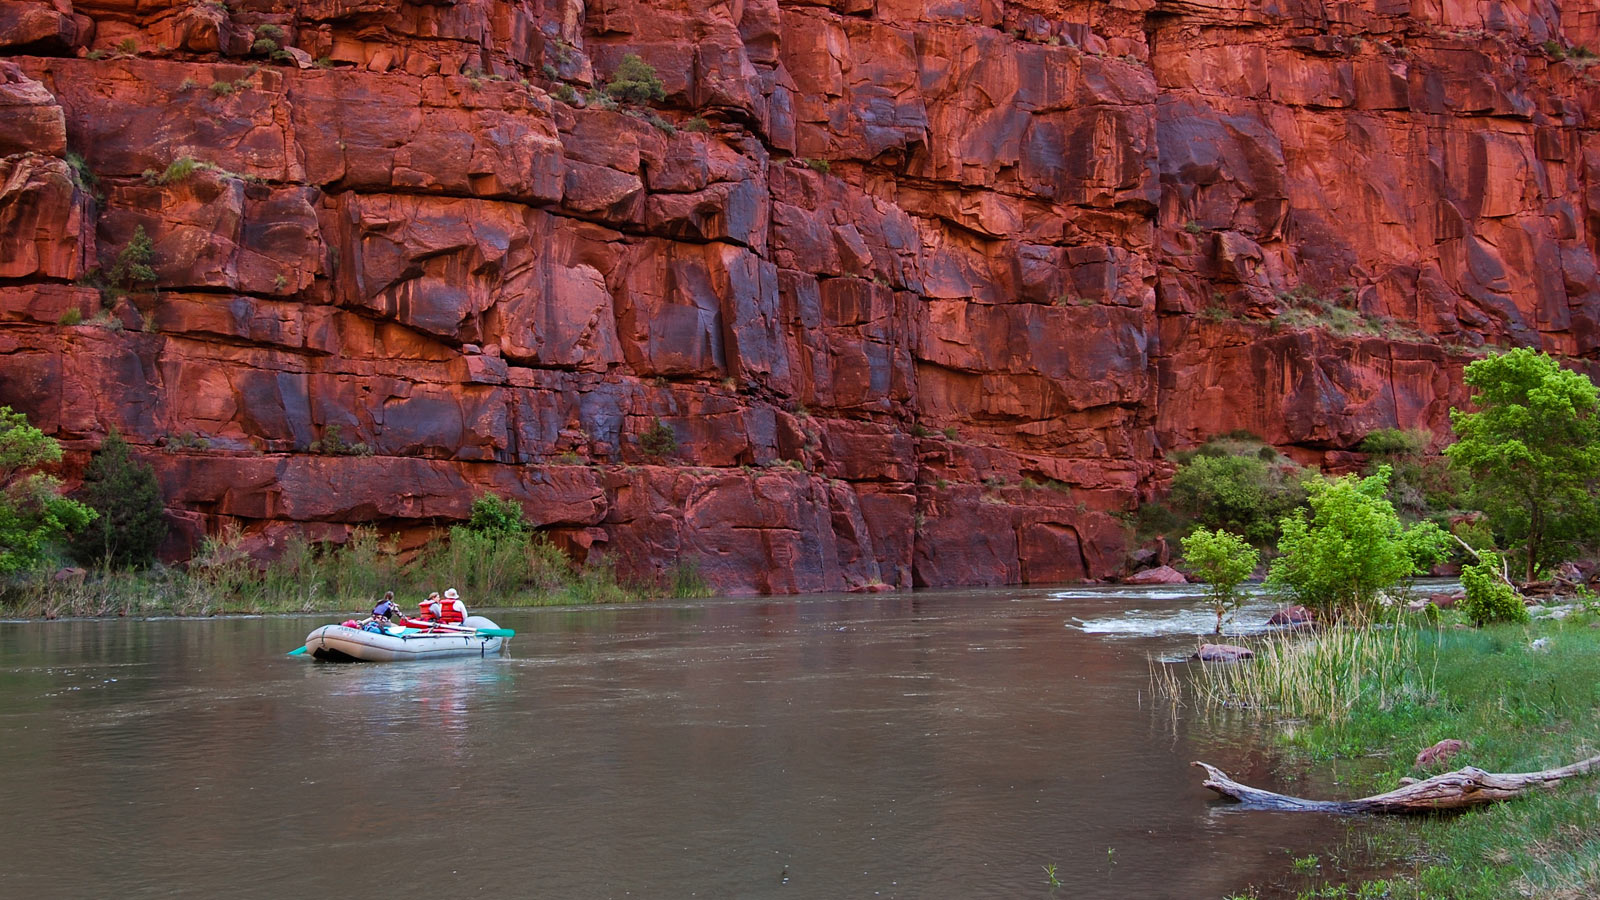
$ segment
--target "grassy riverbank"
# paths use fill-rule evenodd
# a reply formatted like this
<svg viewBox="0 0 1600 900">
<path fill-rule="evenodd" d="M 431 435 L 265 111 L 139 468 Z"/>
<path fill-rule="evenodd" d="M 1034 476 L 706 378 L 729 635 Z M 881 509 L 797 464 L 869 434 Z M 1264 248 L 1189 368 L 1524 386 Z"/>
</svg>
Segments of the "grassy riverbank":
<svg viewBox="0 0 1600 900">
<path fill-rule="evenodd" d="M 623 603 L 663 597 L 705 597 L 708 587 L 695 568 L 684 564 L 654 580 L 622 580 L 608 564 L 575 565 L 544 538 L 523 533 L 492 535 L 456 528 L 448 539 L 407 561 L 371 531 L 360 531 L 341 547 L 321 547 L 295 539 L 277 559 L 263 566 L 245 552 L 237 532 L 208 540 L 186 568 L 156 566 L 138 570 L 59 571 L 48 567 L 0 582 L 0 615 L 15 617 L 112 616 L 252 614 L 310 612 L 363 613 L 390 589 L 403 605 L 415 603 L 432 592 L 455 586 L 471 607 L 509 607 Z"/>
<path fill-rule="evenodd" d="M 1600 752 L 1600 618 L 1580 612 L 1565 619 L 1478 629 L 1459 628 L 1449 615 L 1436 627 L 1422 623 L 1367 631 L 1360 639 L 1338 630 L 1304 638 L 1270 638 L 1257 662 L 1194 673 L 1187 699 L 1197 706 L 1246 703 L 1270 723 L 1289 752 L 1337 766 L 1354 796 L 1393 789 L 1401 776 L 1424 777 L 1468 764 L 1499 772 L 1533 771 L 1566 764 Z M 1329 883 L 1303 897 L 1374 897 L 1467 900 L 1527 897 L 1559 899 L 1600 896 L 1600 776 L 1568 782 L 1552 792 L 1482 807 L 1465 813 L 1384 821 L 1376 833 L 1376 851 L 1397 874 L 1382 882 Z M 1421 770 L 1412 766 L 1418 751 L 1448 737 L 1465 741 L 1466 747 L 1448 763 Z M 1314 666 L 1295 666 L 1294 659 L 1315 660 Z"/>
</svg>

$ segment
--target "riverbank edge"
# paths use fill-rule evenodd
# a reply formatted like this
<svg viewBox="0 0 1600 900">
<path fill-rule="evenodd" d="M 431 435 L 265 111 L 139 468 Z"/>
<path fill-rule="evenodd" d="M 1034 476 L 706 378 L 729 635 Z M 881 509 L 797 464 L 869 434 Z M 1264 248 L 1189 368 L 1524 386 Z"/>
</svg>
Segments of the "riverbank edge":
<svg viewBox="0 0 1600 900">
<path fill-rule="evenodd" d="M 1528 624 L 1471 628 L 1447 611 L 1439 622 L 1411 621 L 1398 626 L 1417 631 L 1420 650 L 1409 663 L 1418 672 L 1431 672 L 1432 696 L 1357 703 L 1344 723 L 1285 717 L 1265 722 L 1273 744 L 1290 757 L 1348 785 L 1349 798 L 1394 789 L 1402 777 L 1420 778 L 1470 765 L 1494 772 L 1536 771 L 1591 756 L 1600 745 L 1600 612 L 1579 605 L 1559 617 L 1543 616 Z M 1297 900 L 1382 897 L 1391 900 L 1492 900 L 1509 897 L 1555 900 L 1600 896 L 1600 774 L 1566 781 L 1553 789 L 1448 815 L 1382 818 L 1369 836 L 1371 858 L 1389 877 L 1345 879 L 1334 870 L 1316 886 L 1296 892 Z M 1419 764 L 1418 752 L 1453 738 L 1465 746 L 1435 762 Z M 1253 886 L 1227 900 L 1260 897 Z M 1304 861 L 1286 860 L 1286 876 Z"/>
</svg>

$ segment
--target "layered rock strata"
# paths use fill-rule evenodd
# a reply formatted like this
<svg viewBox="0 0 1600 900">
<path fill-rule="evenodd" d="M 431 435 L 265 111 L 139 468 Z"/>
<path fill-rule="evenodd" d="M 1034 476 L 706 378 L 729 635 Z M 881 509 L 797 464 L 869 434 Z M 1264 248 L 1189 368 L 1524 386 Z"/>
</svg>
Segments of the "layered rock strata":
<svg viewBox="0 0 1600 900">
<path fill-rule="evenodd" d="M 113 427 L 156 465 L 178 524 L 175 554 L 231 522 L 268 554 L 294 531 L 333 541 L 370 522 L 416 546 L 490 489 L 520 500 L 534 521 L 580 555 L 599 554 L 646 578 L 692 559 L 718 590 L 736 593 L 1065 581 L 1113 574 L 1125 558 L 1124 513 L 1161 486 L 1165 453 L 1241 428 L 1309 463 L 1345 465 L 1362 437 L 1380 427 L 1444 428 L 1464 363 L 1489 345 L 1538 345 L 1588 366 L 1600 351 L 1600 64 L 1600 10 L 1572 0 L 1027 0 L 832 0 L 815 2 L 263 0 L 13 0 L 0 9 L 0 395 L 82 458 Z M 666 94 L 652 109 L 612 108 L 599 90 L 629 52 L 654 66 Z M 108 284 L 139 232 L 150 238 L 155 283 Z"/>
</svg>

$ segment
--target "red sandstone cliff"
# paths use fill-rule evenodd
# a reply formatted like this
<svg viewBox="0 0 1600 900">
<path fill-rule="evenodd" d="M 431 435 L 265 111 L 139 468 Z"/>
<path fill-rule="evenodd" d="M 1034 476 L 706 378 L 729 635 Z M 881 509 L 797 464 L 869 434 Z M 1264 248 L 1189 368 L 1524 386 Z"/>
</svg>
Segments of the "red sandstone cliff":
<svg viewBox="0 0 1600 900">
<path fill-rule="evenodd" d="M 1306 461 L 1335 461 L 1375 427 L 1443 427 L 1465 360 L 1483 344 L 1531 344 L 1590 361 L 1600 353 L 1600 67 L 1573 47 L 1600 51 L 1600 9 L 1587 0 L 853 0 L 702 2 L 675 0 L 6 0 L 0 10 L 0 398 L 83 454 L 112 426 L 149 451 L 186 538 L 236 520 L 268 548 L 292 527 L 335 540 L 362 521 L 421 540 L 431 526 L 464 516 L 474 491 L 500 490 L 561 538 L 646 573 L 691 556 L 720 590 L 739 592 L 1064 580 L 1105 575 L 1122 562 L 1121 512 L 1154 488 L 1164 452 L 1247 428 Z M 552 99 L 603 81 L 629 51 L 654 64 L 669 94 L 656 110 L 677 132 L 641 117 Z M 160 288 L 103 306 L 85 275 L 109 267 L 140 225 L 153 239 Z M 678 449 L 662 460 L 640 446 L 657 419 L 674 431 Z M 371 457 L 309 452 L 333 425 Z M 181 180 L 146 177 L 185 157 L 208 164 Z"/>
</svg>

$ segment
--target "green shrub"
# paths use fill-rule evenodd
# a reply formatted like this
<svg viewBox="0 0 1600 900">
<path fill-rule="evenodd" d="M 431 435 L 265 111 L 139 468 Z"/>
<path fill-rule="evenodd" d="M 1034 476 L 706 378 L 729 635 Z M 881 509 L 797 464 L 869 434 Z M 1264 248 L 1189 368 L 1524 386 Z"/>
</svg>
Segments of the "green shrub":
<svg viewBox="0 0 1600 900">
<path fill-rule="evenodd" d="M 826 175 L 831 173 L 831 162 L 827 159 L 817 158 L 807 160 L 805 164 L 816 173 Z"/>
<path fill-rule="evenodd" d="M 1253 544 L 1268 545 L 1276 540 L 1279 519 L 1304 503 L 1306 494 L 1302 481 L 1307 473 L 1298 466 L 1273 454 L 1270 462 L 1247 442 L 1232 443 L 1217 441 L 1204 446 L 1178 468 L 1172 482 L 1170 501 L 1175 510 L 1212 529 L 1223 529 L 1242 535 Z"/>
<path fill-rule="evenodd" d="M 1182 541 L 1184 561 L 1190 569 L 1206 583 L 1208 599 L 1217 617 L 1215 633 L 1221 634 L 1224 616 L 1228 611 L 1237 609 L 1242 599 L 1237 587 L 1251 576 L 1259 560 L 1259 553 L 1243 538 L 1223 530 L 1210 531 L 1202 528 L 1193 532 Z"/>
<path fill-rule="evenodd" d="M 60 483 L 53 477 L 36 471 L 39 467 L 57 462 L 62 458 L 59 443 L 28 423 L 25 416 L 0 405 L 0 575 L 7 575 L 35 565 L 44 557 L 48 544 L 89 525 L 97 515 L 92 509 L 78 502 L 60 497 Z"/>
<path fill-rule="evenodd" d="M 1430 441 L 1430 434 L 1423 430 L 1413 430 L 1407 431 L 1393 428 L 1377 429 L 1368 434 L 1358 446 L 1361 452 L 1371 455 L 1400 456 L 1415 456 L 1424 452 Z"/>
<path fill-rule="evenodd" d="M 664 99 L 665 90 L 653 67 L 636 54 L 628 53 L 623 58 L 604 89 L 607 95 L 620 102 L 640 105 Z"/>
<path fill-rule="evenodd" d="M 1382 466 L 1375 475 L 1359 479 L 1353 476 L 1307 481 L 1309 512 L 1283 517 L 1279 547 L 1283 555 L 1273 562 L 1267 582 L 1297 602 L 1327 614 L 1351 612 L 1367 616 L 1375 611 L 1379 593 L 1422 571 L 1442 557 L 1449 537 L 1430 521 L 1405 527 L 1386 496 L 1390 471 Z"/>
<path fill-rule="evenodd" d="M 329 424 L 324 428 L 322 437 L 311 442 L 308 448 L 309 452 L 316 454 L 329 455 L 356 456 L 364 457 L 373 455 L 373 448 L 365 442 L 348 442 L 343 438 L 341 425 Z"/>
<path fill-rule="evenodd" d="M 669 573 L 669 596 L 678 599 L 699 598 L 709 596 L 711 592 L 709 584 L 701 573 L 697 562 L 692 558 L 680 558 Z"/>
<path fill-rule="evenodd" d="M 1504 622 L 1523 623 L 1530 621 L 1530 616 L 1523 601 L 1499 575 L 1504 570 L 1500 555 L 1490 552 L 1482 552 L 1479 563 L 1463 567 L 1461 579 L 1465 597 L 1461 604 L 1464 614 L 1477 626 Z"/>
<path fill-rule="evenodd" d="M 64 326 L 75 326 L 81 324 L 83 319 L 81 310 L 77 307 L 70 307 L 64 311 L 58 318 L 57 324 Z"/>
<path fill-rule="evenodd" d="M 565 84 L 560 84 L 554 90 L 553 95 L 557 100 L 570 105 L 575 105 L 580 99 L 578 93 L 571 85 Z"/>
<path fill-rule="evenodd" d="M 114 428 L 108 435 L 86 469 L 80 495 L 83 502 L 97 513 L 97 518 L 76 535 L 73 542 L 74 555 L 82 561 L 120 567 L 144 566 L 153 561 L 157 550 L 167 534 L 163 497 L 153 467 L 132 458 L 126 442 Z"/>
<path fill-rule="evenodd" d="M 1406 519 L 1416 520 L 1454 508 L 1457 501 L 1457 478 L 1453 475 L 1445 458 L 1426 454 L 1432 435 L 1422 430 L 1380 429 L 1367 435 L 1358 447 L 1369 457 L 1366 475 L 1386 464 L 1392 472 L 1388 497 Z"/>
<path fill-rule="evenodd" d="M 472 505 L 470 517 L 466 527 L 478 533 L 494 535 L 523 535 L 530 531 L 522 506 L 516 502 L 492 493 L 487 493 L 476 497 Z"/>
<path fill-rule="evenodd" d="M 643 453 L 647 456 L 658 459 L 668 456 L 677 450 L 678 444 L 674 431 L 658 417 L 654 419 L 651 427 L 640 437 L 640 446 Z"/>
<path fill-rule="evenodd" d="M 109 278 L 112 284 L 132 289 L 139 284 L 156 282 L 157 275 L 151 264 L 154 260 L 153 243 L 141 225 L 137 225 L 129 241 L 118 254 L 110 273 Z"/>
</svg>

